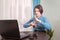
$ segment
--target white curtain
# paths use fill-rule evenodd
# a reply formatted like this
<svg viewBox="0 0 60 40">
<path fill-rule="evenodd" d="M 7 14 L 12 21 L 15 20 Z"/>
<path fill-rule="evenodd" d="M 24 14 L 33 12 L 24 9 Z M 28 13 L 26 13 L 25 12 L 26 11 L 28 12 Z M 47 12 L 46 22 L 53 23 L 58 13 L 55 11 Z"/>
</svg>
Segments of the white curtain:
<svg viewBox="0 0 60 40">
<path fill-rule="evenodd" d="M 32 12 L 32 0 L 0 0 L 0 20 L 4 19 L 3 20 L 9 19 L 7 20 L 11 19 L 14 20 L 12 19 L 17 19 L 18 20 L 19 28 L 20 29 L 22 29 L 19 31 L 30 30 L 32 28 L 26 28 L 28 29 L 23 28 L 23 24 L 30 18 L 31 18 Z"/>
</svg>

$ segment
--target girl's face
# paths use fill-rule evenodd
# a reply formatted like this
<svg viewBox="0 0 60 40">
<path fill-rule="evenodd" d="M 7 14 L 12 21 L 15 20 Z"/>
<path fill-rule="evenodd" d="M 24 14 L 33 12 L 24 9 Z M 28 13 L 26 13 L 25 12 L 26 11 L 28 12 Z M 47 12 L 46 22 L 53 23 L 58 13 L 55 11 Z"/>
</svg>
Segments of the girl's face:
<svg viewBox="0 0 60 40">
<path fill-rule="evenodd" d="M 35 8 L 34 11 L 34 13 L 36 16 L 41 15 L 41 14 L 38 8 Z"/>
</svg>

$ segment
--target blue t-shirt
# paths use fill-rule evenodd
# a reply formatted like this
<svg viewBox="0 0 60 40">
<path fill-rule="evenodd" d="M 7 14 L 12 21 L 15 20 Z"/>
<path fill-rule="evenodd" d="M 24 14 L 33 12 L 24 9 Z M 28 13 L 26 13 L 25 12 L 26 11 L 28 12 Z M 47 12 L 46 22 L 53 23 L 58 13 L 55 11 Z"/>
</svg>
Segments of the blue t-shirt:
<svg viewBox="0 0 60 40">
<path fill-rule="evenodd" d="M 46 20 L 48 19 L 42 16 L 41 16 L 37 19 L 41 20 L 41 22 L 37 22 L 36 25 L 36 27 L 34 27 L 34 30 L 43 30 L 47 29 L 50 30 L 51 28 L 51 26 L 48 20 Z M 25 28 L 29 27 L 29 23 L 33 22 L 34 20 L 34 18 L 32 18 L 22 26 L 26 27 Z"/>
</svg>

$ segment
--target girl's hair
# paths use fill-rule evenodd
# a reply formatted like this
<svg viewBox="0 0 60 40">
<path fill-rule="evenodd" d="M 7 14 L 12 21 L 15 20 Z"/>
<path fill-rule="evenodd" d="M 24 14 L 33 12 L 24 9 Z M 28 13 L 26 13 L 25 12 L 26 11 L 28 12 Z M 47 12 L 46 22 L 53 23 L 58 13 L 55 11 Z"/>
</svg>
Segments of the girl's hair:
<svg viewBox="0 0 60 40">
<path fill-rule="evenodd" d="M 42 14 L 43 13 L 43 9 L 41 5 L 40 4 L 36 6 L 35 5 L 34 12 L 36 7 L 37 8 L 38 8 L 40 13 Z"/>
</svg>

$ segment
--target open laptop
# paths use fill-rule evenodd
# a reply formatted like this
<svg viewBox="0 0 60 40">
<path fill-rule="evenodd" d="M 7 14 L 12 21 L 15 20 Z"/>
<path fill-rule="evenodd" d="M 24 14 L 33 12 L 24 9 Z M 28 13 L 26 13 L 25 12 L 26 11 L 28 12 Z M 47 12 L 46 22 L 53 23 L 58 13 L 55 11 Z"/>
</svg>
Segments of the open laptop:
<svg viewBox="0 0 60 40">
<path fill-rule="evenodd" d="M 8 39 L 19 39 L 20 40 L 29 36 L 31 34 L 23 32 L 21 33 L 20 34 L 18 24 L 17 20 L 0 20 L 0 33 L 3 38 Z"/>
</svg>

